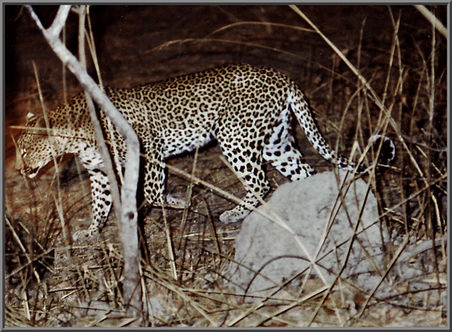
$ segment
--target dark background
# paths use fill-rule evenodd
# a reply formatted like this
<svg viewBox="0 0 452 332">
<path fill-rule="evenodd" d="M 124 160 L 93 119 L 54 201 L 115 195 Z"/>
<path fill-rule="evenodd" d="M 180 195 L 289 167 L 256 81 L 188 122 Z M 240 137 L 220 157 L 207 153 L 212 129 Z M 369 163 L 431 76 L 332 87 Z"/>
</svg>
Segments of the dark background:
<svg viewBox="0 0 452 332">
<path fill-rule="evenodd" d="M 105 84 L 117 87 L 127 87 L 166 78 L 172 75 L 196 71 L 224 63 L 247 63 L 272 66 L 288 73 L 299 82 L 313 104 L 326 106 L 324 98 L 331 92 L 318 88 L 328 75 L 334 59 L 330 48 L 314 33 L 294 30 L 295 26 L 309 28 L 306 23 L 287 6 L 156 6 L 94 5 L 90 10 L 101 74 Z M 5 5 L 5 92 L 6 125 L 23 123 L 25 113 L 39 108 L 32 62 L 36 64 L 45 100 L 51 107 L 62 102 L 63 96 L 61 63 L 52 52 L 26 10 L 19 6 Z M 322 6 L 299 6 L 306 14 L 348 57 L 355 65 L 357 61 L 357 49 L 364 20 L 362 41 L 361 66 L 375 66 L 371 70 L 386 64 L 394 30 L 388 7 L 384 6 Z M 428 57 L 431 31 L 430 24 L 411 6 L 390 6 L 394 18 L 400 13 L 402 20 L 399 36 L 406 57 L 418 57 L 415 45 Z M 77 51 L 77 15 L 70 14 L 66 28 L 67 45 L 76 55 Z M 57 6 L 33 6 L 45 26 L 49 26 L 57 10 Z M 214 34 L 214 30 L 242 21 L 272 22 L 288 25 L 284 27 L 246 24 L 232 27 Z M 67 93 L 70 97 L 80 89 L 72 75 L 67 73 Z M 6 127 L 6 159 L 11 155 L 11 141 Z M 170 41 L 189 39 L 198 39 L 194 41 L 177 42 L 162 48 L 157 48 Z M 444 19 L 446 10 L 437 10 L 436 14 Z M 335 71 L 347 70 L 343 63 Z M 199 40 L 204 38 L 217 40 Z"/>
</svg>

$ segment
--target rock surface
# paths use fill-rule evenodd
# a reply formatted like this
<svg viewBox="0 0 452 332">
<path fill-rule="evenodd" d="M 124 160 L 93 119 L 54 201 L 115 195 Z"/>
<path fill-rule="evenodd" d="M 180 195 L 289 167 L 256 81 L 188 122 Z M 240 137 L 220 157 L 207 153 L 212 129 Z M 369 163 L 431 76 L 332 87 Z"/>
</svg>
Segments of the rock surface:
<svg viewBox="0 0 452 332">
<path fill-rule="evenodd" d="M 243 222 L 240 233 L 236 239 L 235 261 L 241 264 L 232 263 L 229 270 L 231 280 L 230 284 L 241 294 L 267 296 L 279 289 L 278 285 L 296 275 L 308 271 L 310 257 L 317 260 L 317 266 L 309 272 L 328 283 L 333 281 L 345 261 L 350 241 L 353 237 L 355 227 L 358 222 L 357 233 L 346 266 L 341 276 L 361 287 L 368 288 L 371 271 L 381 267 L 382 241 L 382 234 L 378 220 L 378 212 L 376 199 L 362 178 L 352 182 L 350 186 L 351 174 L 346 177 L 342 192 L 344 193 L 344 204 L 340 204 L 341 200 L 339 190 L 340 183 L 334 172 L 324 172 L 297 182 L 287 183 L 279 187 L 268 202 L 249 215 Z M 277 215 L 287 226 L 283 226 L 263 216 L 259 212 Z M 346 172 L 339 172 L 340 179 L 344 179 Z M 364 207 L 361 214 L 361 208 L 364 203 Z M 277 296 L 281 297 L 282 291 Z"/>
<path fill-rule="evenodd" d="M 362 179 L 351 181 L 351 176 L 339 170 L 340 181 L 334 172 L 320 173 L 298 182 L 287 183 L 279 187 L 267 203 L 261 206 L 244 220 L 235 244 L 235 261 L 228 266 L 226 274 L 230 286 L 239 294 L 251 301 L 270 296 L 272 301 L 284 299 L 300 299 L 300 286 L 302 281 L 309 281 L 302 289 L 309 294 L 330 285 L 340 273 L 340 279 L 335 285 L 335 289 L 341 288 L 341 296 L 353 299 L 355 294 L 365 295 L 370 293 L 375 298 L 403 305 L 412 305 L 429 297 L 431 303 L 440 303 L 446 311 L 446 292 L 437 289 L 445 289 L 447 264 L 443 260 L 439 261 L 436 273 L 433 246 L 439 251 L 447 245 L 446 238 L 438 238 L 433 242 L 429 240 L 419 241 L 414 237 L 407 238 L 402 234 L 390 237 L 386 228 L 379 221 L 376 198 Z M 402 253 L 382 282 L 382 277 L 396 252 Z M 310 259 L 317 264 L 310 270 Z M 408 289 L 414 292 L 407 296 Z M 278 217 L 269 218 L 262 215 Z M 352 284 L 349 288 L 342 287 Z"/>
</svg>

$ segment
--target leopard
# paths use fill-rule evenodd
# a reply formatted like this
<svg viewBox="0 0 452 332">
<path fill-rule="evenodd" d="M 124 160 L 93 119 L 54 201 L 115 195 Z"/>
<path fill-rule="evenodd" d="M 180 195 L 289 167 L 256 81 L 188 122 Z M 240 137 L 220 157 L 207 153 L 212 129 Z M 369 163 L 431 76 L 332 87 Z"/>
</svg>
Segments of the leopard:
<svg viewBox="0 0 452 332">
<path fill-rule="evenodd" d="M 245 64 L 229 64 L 141 85 L 131 88 L 105 88 L 106 95 L 134 129 L 140 141 L 143 167 L 142 184 L 144 199 L 150 206 L 186 207 L 186 201 L 166 193 L 166 175 L 164 161 L 169 158 L 201 147 L 215 139 L 223 155 L 244 186 L 246 193 L 240 204 L 220 215 L 219 220 L 225 224 L 238 222 L 246 217 L 254 207 L 258 206 L 271 188 L 265 172 L 265 165 L 270 164 L 291 181 L 301 180 L 314 174 L 314 169 L 303 160 L 303 156 L 296 146 L 291 124 L 294 117 L 304 132 L 308 141 L 323 158 L 340 168 L 352 171 L 356 165 L 349 159 L 339 155 L 333 150 L 319 131 L 307 99 L 298 84 L 285 73 L 270 67 Z M 89 174 L 92 204 L 92 220 L 88 229 L 76 231 L 73 240 L 90 239 L 105 226 L 112 204 L 111 187 L 96 139 L 94 127 L 90 118 L 85 95 L 81 92 L 68 101 L 43 115 L 28 114 L 25 126 L 17 140 L 16 168 L 23 174 L 31 178 L 35 177 L 42 167 L 64 154 L 75 154 Z M 112 125 L 102 110 L 98 111 L 106 142 L 120 162 L 124 163 L 127 149 L 124 139 Z M 382 141 L 388 151 L 386 159 L 393 159 L 395 152 L 394 144 L 388 137 L 380 135 L 375 141 Z"/>
</svg>

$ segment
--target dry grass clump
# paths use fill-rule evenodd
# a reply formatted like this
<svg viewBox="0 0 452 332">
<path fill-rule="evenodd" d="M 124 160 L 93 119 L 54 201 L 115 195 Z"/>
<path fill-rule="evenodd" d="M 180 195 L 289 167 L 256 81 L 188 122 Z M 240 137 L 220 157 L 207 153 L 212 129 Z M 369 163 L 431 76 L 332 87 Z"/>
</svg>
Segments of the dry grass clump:
<svg viewBox="0 0 452 332">
<path fill-rule="evenodd" d="M 373 134 L 385 134 L 393 139 L 397 147 L 397 161 L 383 173 L 376 173 L 371 152 L 366 156 L 370 169 L 367 178 L 379 202 L 380 219 L 401 241 L 386 246 L 388 271 L 396 268 L 398 255 L 404 245 L 412 245 L 421 240 L 431 240 L 433 249 L 422 257 L 422 264 L 429 265 L 422 280 L 431 287 L 422 291 L 411 290 L 409 279 L 398 282 L 399 297 L 380 299 L 352 287 L 339 286 L 329 289 L 318 280 L 308 280 L 303 293 L 294 295 L 292 300 L 276 302 L 265 299 L 249 302 L 235 295 L 228 287 L 225 271 L 233 257 L 235 236 L 239 231 L 239 225 L 221 225 L 217 219 L 219 212 L 231 207 L 230 202 L 224 200 L 215 185 L 235 194 L 241 191 L 240 183 L 217 156 L 218 149 L 210 148 L 197 158 L 188 157 L 177 161 L 186 174 L 182 175 L 170 170 L 170 180 L 189 187 L 188 194 L 193 205 L 185 211 L 154 209 L 141 209 L 143 220 L 140 235 L 142 252 L 141 267 L 145 325 L 160 327 L 245 327 L 260 326 L 283 327 L 318 326 L 446 326 L 446 310 L 441 301 L 446 296 L 447 246 L 447 133 L 446 40 L 432 27 L 429 40 L 425 38 L 426 31 L 419 31 L 403 21 L 401 13 L 388 8 L 388 19 L 394 31 L 387 49 L 372 49 L 371 42 L 363 39 L 354 48 L 341 52 L 332 44 L 331 68 L 309 74 L 318 85 L 307 90 L 320 128 L 339 151 L 343 147 L 357 158 L 366 151 L 368 137 Z M 6 177 L 5 232 L 5 325 L 9 327 L 68 327 L 133 326 L 135 320 L 124 314 L 122 294 L 122 264 L 120 248 L 113 215 L 99 240 L 76 246 L 72 244 L 68 235 L 89 219 L 90 208 L 89 187 L 85 178 L 62 185 L 57 180 L 60 174 L 48 174 L 35 182 L 13 175 Z M 269 166 L 269 176 L 272 184 L 280 183 L 283 179 Z M 401 298 L 412 298 L 411 305 L 399 304 Z M 169 41 L 163 46 L 172 47 L 181 43 Z M 221 31 L 238 28 L 237 24 L 225 27 Z M 345 55 L 351 62 L 345 65 L 341 58 Z M 192 178 L 203 179 L 211 184 L 196 182 Z M 264 28 L 270 26 L 271 22 L 261 22 Z M 420 255 L 416 254 L 411 259 L 415 262 Z M 258 24 L 248 21 L 245 26 Z"/>
</svg>

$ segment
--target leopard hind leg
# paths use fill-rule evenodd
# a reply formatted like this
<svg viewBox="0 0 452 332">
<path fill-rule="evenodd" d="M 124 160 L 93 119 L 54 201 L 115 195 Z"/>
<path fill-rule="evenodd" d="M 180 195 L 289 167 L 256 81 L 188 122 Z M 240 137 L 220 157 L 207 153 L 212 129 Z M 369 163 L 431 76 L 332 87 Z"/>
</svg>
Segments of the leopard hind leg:
<svg viewBox="0 0 452 332">
<path fill-rule="evenodd" d="M 303 161 L 302 155 L 298 149 L 294 146 L 294 139 L 290 131 L 290 115 L 288 111 L 284 111 L 276 123 L 271 132 L 264 140 L 263 155 L 263 159 L 267 161 L 283 175 L 291 181 L 296 181 L 312 175 L 315 171 L 311 166 Z"/>
<path fill-rule="evenodd" d="M 226 224 L 239 221 L 247 216 L 253 208 L 260 204 L 260 199 L 264 198 L 270 189 L 270 185 L 267 179 L 262 166 L 262 151 L 258 146 L 262 146 L 261 142 L 253 138 L 249 138 L 239 135 L 228 135 L 222 139 L 223 137 L 220 133 L 217 137 L 221 150 L 232 167 L 235 173 L 241 180 L 247 192 L 241 203 L 232 209 L 224 212 L 219 217 L 220 221 Z"/>
</svg>

